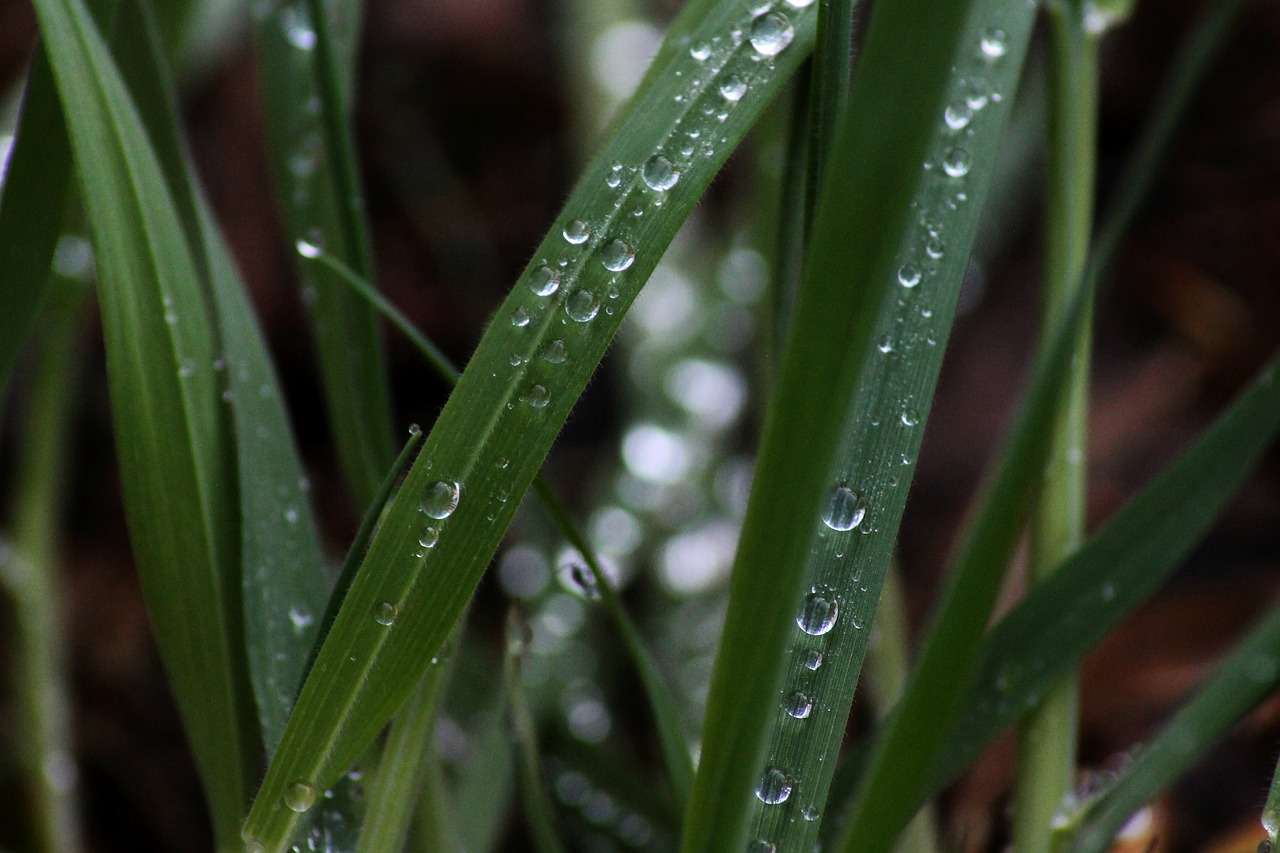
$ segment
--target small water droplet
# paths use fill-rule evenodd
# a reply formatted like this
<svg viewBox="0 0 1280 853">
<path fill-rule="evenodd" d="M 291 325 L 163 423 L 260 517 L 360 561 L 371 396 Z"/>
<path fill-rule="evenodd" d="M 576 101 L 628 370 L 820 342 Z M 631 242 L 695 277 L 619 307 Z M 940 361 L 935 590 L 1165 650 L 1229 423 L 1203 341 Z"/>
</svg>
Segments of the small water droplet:
<svg viewBox="0 0 1280 853">
<path fill-rule="evenodd" d="M 980 46 L 982 53 L 986 58 L 994 60 L 1003 57 L 1008 51 L 1006 32 L 997 28 L 992 28 L 985 31 L 980 42 Z"/>
<path fill-rule="evenodd" d="M 740 100 L 745 95 L 748 88 L 746 82 L 736 75 L 729 75 L 722 83 L 719 88 L 719 92 L 724 99 L 732 103 Z"/>
<path fill-rule="evenodd" d="M 306 781 L 298 780 L 289 784 L 284 793 L 284 802 L 289 809 L 297 813 L 304 813 L 314 805 L 316 798 L 316 788 Z"/>
<path fill-rule="evenodd" d="M 943 159 L 943 167 L 946 174 L 952 177 L 962 177 L 968 174 L 972 164 L 972 158 L 966 149 L 955 147 L 948 150 Z"/>
<path fill-rule="evenodd" d="M 544 347 L 541 354 L 543 359 L 552 364 L 561 364 L 567 359 L 567 351 L 564 341 L 556 339 L 550 342 Z"/>
<path fill-rule="evenodd" d="M 644 162 L 642 169 L 642 177 L 646 185 L 651 189 L 657 191 L 667 191 L 676 185 L 679 179 L 679 173 L 667 158 L 657 153 Z"/>
<path fill-rule="evenodd" d="M 809 670 L 814 671 L 818 670 L 821 666 L 823 662 L 823 655 L 816 650 L 807 650 L 802 657 L 802 664 Z"/>
<path fill-rule="evenodd" d="M 777 847 L 774 843 L 764 839 L 756 839 L 748 844 L 747 853 L 777 853 Z"/>
<path fill-rule="evenodd" d="M 792 783 L 783 771 L 775 767 L 770 767 L 765 770 L 756 789 L 756 795 L 764 803 L 770 805 L 780 804 L 784 802 L 790 797 L 793 787 Z"/>
<path fill-rule="evenodd" d="M 622 182 L 623 165 L 615 163 L 611 168 L 605 180 L 607 186 L 611 188 L 618 188 Z"/>
<path fill-rule="evenodd" d="M 571 293 L 565 302 L 565 312 L 575 321 L 584 323 L 593 320 L 600 309 L 600 300 L 589 290 L 578 290 Z"/>
<path fill-rule="evenodd" d="M 815 588 L 806 598 L 796 620 L 798 627 L 807 634 L 818 636 L 828 633 L 834 626 L 839 612 L 838 603 L 834 595 L 824 589 Z"/>
<path fill-rule="evenodd" d="M 380 625 L 385 626 L 389 626 L 393 625 L 398 615 L 398 608 L 392 602 L 383 602 L 376 607 L 374 617 L 376 622 Z"/>
<path fill-rule="evenodd" d="M 849 531 L 859 526 L 866 514 L 866 507 L 862 497 L 845 485 L 838 485 L 831 492 L 822 514 L 822 520 L 829 528 L 839 531 Z"/>
<path fill-rule="evenodd" d="M 888 353 L 892 352 L 894 348 L 892 338 L 887 335 L 880 337 L 877 346 L 878 350 L 882 353 Z"/>
<path fill-rule="evenodd" d="M 1114 585 L 1109 581 L 1103 583 L 1100 591 L 1101 597 L 1104 601 L 1110 601 L 1115 598 L 1116 592 Z"/>
<path fill-rule="evenodd" d="M 281 23 L 288 41 L 295 47 L 301 50 L 309 51 L 315 48 L 317 37 L 306 11 L 293 7 L 286 7 L 281 14 Z"/>
<path fill-rule="evenodd" d="M 424 491 L 421 503 L 421 511 L 431 518 L 442 520 L 449 517 L 457 508 L 460 498 L 460 484 L 455 481 L 443 481 L 438 481 L 427 487 Z"/>
<path fill-rule="evenodd" d="M 296 631 L 301 632 L 311 625 L 314 621 L 314 616 L 308 611 L 302 608 L 296 607 L 291 607 L 288 612 L 288 617 L 293 626 Z"/>
<path fill-rule="evenodd" d="M 813 702 L 807 695 L 802 692 L 797 691 L 789 695 L 786 700 L 784 706 L 787 714 L 796 719 L 805 719 L 809 717 L 813 708 Z"/>
<path fill-rule="evenodd" d="M 542 385 L 538 384 L 534 384 L 527 389 L 520 397 L 521 401 L 536 409 L 540 409 L 544 408 L 548 405 L 550 396 L 549 391 Z"/>
<path fill-rule="evenodd" d="M 777 13 L 769 13 L 758 18 L 752 23 L 750 38 L 751 45 L 760 56 L 771 57 L 782 52 L 794 39 L 795 32 L 790 22 L 784 15 Z"/>
<path fill-rule="evenodd" d="M 815 0 L 785 0 L 786 4 L 790 7 L 799 9 L 809 7 Z"/>
<path fill-rule="evenodd" d="M 522 307 L 516 309 L 512 316 L 512 325 L 518 328 L 522 328 L 529 325 L 531 318 L 527 311 Z"/>
<path fill-rule="evenodd" d="M 910 408 L 906 408 L 901 413 L 900 418 L 903 425 L 910 427 L 916 426 L 919 422 L 919 415 L 917 411 Z"/>
<path fill-rule="evenodd" d="M 931 232 L 925 243 L 925 251 L 928 256 L 933 259 L 939 259 L 944 255 L 945 245 L 940 235 L 936 232 Z"/>
<path fill-rule="evenodd" d="M 631 245 L 621 239 L 614 239 L 603 248 L 600 256 L 601 262 L 605 269 L 615 272 L 621 272 L 631 267 L 635 259 L 635 253 Z"/>
<path fill-rule="evenodd" d="M 812 822 L 817 820 L 820 815 L 819 811 L 813 806 L 809 806 L 801 809 L 801 815 L 804 820 Z"/>
<path fill-rule="evenodd" d="M 903 266 L 898 270 L 897 277 L 899 284 L 906 288 L 913 288 L 920 283 L 922 276 L 921 270 L 913 265 L 908 264 Z"/>
<path fill-rule="evenodd" d="M 536 295 L 545 297 L 554 294 L 560 286 L 561 277 L 558 271 L 544 265 L 535 270 L 529 280 L 529 287 Z"/>
<path fill-rule="evenodd" d="M 948 105 L 944 111 L 944 120 L 947 126 L 953 130 L 962 130 L 970 124 L 973 116 L 973 111 L 966 103 L 961 102 Z"/>
<path fill-rule="evenodd" d="M 298 254 L 305 258 L 312 259 L 319 257 L 322 252 L 321 246 L 316 243 L 300 237 L 295 243 L 295 247 Z"/>
<path fill-rule="evenodd" d="M 572 245 L 579 245 L 586 242 L 591 237 L 591 227 L 581 220 L 575 219 L 565 226 L 562 233 L 565 240 Z"/>
<path fill-rule="evenodd" d="M 705 61 L 711 55 L 711 49 L 710 45 L 704 42 L 697 42 L 690 46 L 690 56 L 695 60 L 699 62 Z"/>
<path fill-rule="evenodd" d="M 982 80 L 978 79 L 973 81 L 969 84 L 965 99 L 966 104 L 973 110 L 977 111 L 986 107 L 991 98 L 991 92 L 989 86 Z"/>
<path fill-rule="evenodd" d="M 422 534 L 419 538 L 419 544 L 422 549 L 428 550 L 434 547 L 438 542 L 440 534 L 439 528 L 433 526 L 429 526 L 424 529 Z"/>
</svg>

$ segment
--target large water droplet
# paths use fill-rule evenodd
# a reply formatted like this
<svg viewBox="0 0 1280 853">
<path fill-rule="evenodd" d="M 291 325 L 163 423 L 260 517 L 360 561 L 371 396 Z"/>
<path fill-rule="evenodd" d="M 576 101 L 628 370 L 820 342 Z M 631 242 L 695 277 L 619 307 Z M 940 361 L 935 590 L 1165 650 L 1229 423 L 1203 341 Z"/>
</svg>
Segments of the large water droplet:
<svg viewBox="0 0 1280 853">
<path fill-rule="evenodd" d="M 809 717 L 813 708 L 813 702 L 807 695 L 802 692 L 798 691 L 789 695 L 784 703 L 784 707 L 787 714 L 796 719 L 805 719 Z"/>
<path fill-rule="evenodd" d="M 790 780 L 783 771 L 775 767 L 770 767 L 765 770 L 756 789 L 756 795 L 763 803 L 771 805 L 784 803 L 790 796 L 793 786 Z"/>
<path fill-rule="evenodd" d="M 746 82 L 736 75 L 729 75 L 722 83 L 719 88 L 719 92 L 724 99 L 730 102 L 737 102 L 745 95 L 748 88 Z"/>
<path fill-rule="evenodd" d="M 973 111 L 966 103 L 960 102 L 947 106 L 944 112 L 944 120 L 948 127 L 954 130 L 962 130 L 970 124 L 973 116 Z"/>
<path fill-rule="evenodd" d="M 289 809 L 297 813 L 304 813 L 314 805 L 316 798 L 316 790 L 314 786 L 306 781 L 298 780 L 289 784 L 284 793 L 284 802 Z"/>
<path fill-rule="evenodd" d="M 695 60 L 699 62 L 705 61 L 711 55 L 711 49 L 710 45 L 704 42 L 697 42 L 690 46 L 690 56 Z"/>
<path fill-rule="evenodd" d="M 769 13 L 755 20 L 752 25 L 750 39 L 753 48 L 762 56 L 771 57 L 781 53 L 794 39 L 795 32 L 790 22 L 784 15 L 777 13 Z"/>
<path fill-rule="evenodd" d="M 985 31 L 980 42 L 980 46 L 982 53 L 986 58 L 994 60 L 1003 57 L 1008 51 L 1006 32 L 997 28 L 992 28 Z"/>
<path fill-rule="evenodd" d="M 455 481 L 438 481 L 424 489 L 421 505 L 421 511 L 431 518 L 438 519 L 444 519 L 450 516 L 457 508 L 460 498 L 460 484 Z"/>
<path fill-rule="evenodd" d="M 846 486 L 840 485 L 832 489 L 822 515 L 823 522 L 830 528 L 839 531 L 849 531 L 859 526 L 865 516 L 866 508 L 864 501 L 858 494 Z"/>
<path fill-rule="evenodd" d="M 529 387 L 520 397 L 521 401 L 536 409 L 540 409 L 544 408 L 548 405 L 550 396 L 549 391 L 542 385 L 536 384 Z"/>
<path fill-rule="evenodd" d="M 646 185 L 651 189 L 657 191 L 667 191 L 676 185 L 679 179 L 679 173 L 667 158 L 659 154 L 650 157 L 642 166 L 642 177 Z"/>
<path fill-rule="evenodd" d="M 615 239 L 606 245 L 601 252 L 601 262 L 605 269 L 615 272 L 624 271 L 634 264 L 635 256 L 634 249 L 623 240 Z"/>
<path fill-rule="evenodd" d="M 531 318 L 527 311 L 522 306 L 513 313 L 511 322 L 513 326 L 520 328 L 528 326 L 530 322 Z"/>
<path fill-rule="evenodd" d="M 591 229 L 589 225 L 581 220 L 575 219 L 565 226 L 562 233 L 565 240 L 572 245 L 579 245 L 586 242 L 591 237 Z"/>
<path fill-rule="evenodd" d="M 796 620 L 798 627 L 807 634 L 818 636 L 828 633 L 833 627 L 837 619 L 839 610 L 836 598 L 828 590 L 815 588 L 806 598 Z"/>
<path fill-rule="evenodd" d="M 578 322 L 590 322 L 597 314 L 600 307 L 600 300 L 589 290 L 577 290 L 570 294 L 565 303 L 565 311 L 572 319 Z"/>
<path fill-rule="evenodd" d="M 561 364 L 567 359 L 567 351 L 564 341 L 556 339 L 550 342 L 544 347 L 541 354 L 543 359 L 552 364 Z"/>
<path fill-rule="evenodd" d="M 922 276 L 921 271 L 915 266 L 909 264 L 901 267 L 897 273 L 897 277 L 899 284 L 906 288 L 913 288 L 920 283 Z"/>
<path fill-rule="evenodd" d="M 398 615 L 398 608 L 392 602 L 383 602 L 376 607 L 374 617 L 376 622 L 380 625 L 385 626 L 389 626 L 393 625 Z"/>
<path fill-rule="evenodd" d="M 955 147 L 948 150 L 943 159 L 943 167 L 946 174 L 952 177 L 963 177 L 969 173 L 972 163 L 972 158 L 968 151 L 959 147 Z"/>
<path fill-rule="evenodd" d="M 560 273 L 548 266 L 542 266 L 533 272 L 529 280 L 529 287 L 538 296 L 548 296 L 556 292 L 560 285 Z"/>
</svg>

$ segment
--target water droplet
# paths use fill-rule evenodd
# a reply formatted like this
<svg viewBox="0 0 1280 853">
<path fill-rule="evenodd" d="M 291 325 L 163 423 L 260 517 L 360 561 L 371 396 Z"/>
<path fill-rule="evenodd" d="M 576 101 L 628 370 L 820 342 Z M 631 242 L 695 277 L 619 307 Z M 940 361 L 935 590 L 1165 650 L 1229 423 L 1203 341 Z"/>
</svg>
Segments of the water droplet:
<svg viewBox="0 0 1280 853">
<path fill-rule="evenodd" d="M 306 12 L 293 7 L 288 7 L 281 13 L 281 23 L 288 41 L 296 48 L 307 51 L 314 49 L 317 37 Z"/>
<path fill-rule="evenodd" d="M 527 311 L 522 307 L 516 309 L 512 316 L 512 325 L 519 328 L 525 327 L 529 325 L 531 318 Z"/>
<path fill-rule="evenodd" d="M 561 364 L 566 360 L 567 356 L 566 347 L 564 341 L 556 339 L 550 342 L 544 347 L 541 354 L 543 359 L 552 364 Z"/>
<path fill-rule="evenodd" d="M 914 266 L 909 264 L 903 266 L 898 270 L 897 277 L 899 284 L 907 288 L 913 288 L 920 283 L 922 276 L 921 270 Z"/>
<path fill-rule="evenodd" d="M 298 780 L 289 784 L 284 793 L 284 802 L 289 809 L 297 813 L 304 813 L 314 805 L 316 798 L 316 788 L 306 781 Z"/>
<path fill-rule="evenodd" d="M 965 103 L 973 110 L 977 111 L 983 109 L 989 102 L 991 98 L 991 91 L 987 84 L 980 79 L 972 81 L 969 85 L 965 98 Z"/>
<path fill-rule="evenodd" d="M 376 622 L 380 625 L 385 626 L 389 626 L 393 625 L 398 615 L 398 608 L 392 602 L 383 602 L 376 607 L 374 617 Z"/>
<path fill-rule="evenodd" d="M 811 5 L 815 0 L 785 0 L 787 5 L 793 8 L 805 8 Z"/>
<path fill-rule="evenodd" d="M 566 225 L 562 233 L 565 240 L 572 245 L 579 245 L 586 242 L 591 237 L 591 227 L 581 220 L 576 219 Z"/>
<path fill-rule="evenodd" d="M 1110 601 L 1115 598 L 1116 592 L 1114 585 L 1109 581 L 1103 583 L 1100 591 L 1101 597 L 1104 601 Z"/>
<path fill-rule="evenodd" d="M 290 507 L 285 511 L 284 516 L 287 523 L 291 524 L 295 524 L 298 522 L 299 516 L 297 509 Z"/>
<path fill-rule="evenodd" d="M 408 428 L 408 432 L 410 436 L 415 437 L 422 435 L 422 430 L 419 424 L 415 423 L 411 423 Z"/>
<path fill-rule="evenodd" d="M 965 103 L 962 102 L 950 105 L 944 110 L 944 120 L 948 127 L 953 130 L 962 130 L 970 124 L 973 116 L 973 110 Z"/>
<path fill-rule="evenodd" d="M 424 529 L 422 534 L 419 538 L 419 544 L 423 550 L 427 550 L 433 548 L 438 542 L 440 533 L 439 528 L 433 526 L 429 526 Z"/>
<path fill-rule="evenodd" d="M 746 82 L 736 75 L 729 75 L 722 83 L 719 88 L 720 95 L 727 101 L 732 102 L 737 102 L 745 95 L 748 88 Z"/>
<path fill-rule="evenodd" d="M 818 636 L 828 633 L 833 627 L 837 619 L 839 610 L 837 601 L 831 593 L 824 589 L 815 588 L 806 598 L 796 620 L 798 627 L 807 634 Z"/>
<path fill-rule="evenodd" d="M 657 153 L 644 162 L 642 169 L 642 177 L 646 185 L 651 189 L 657 191 L 667 191 L 676 185 L 679 179 L 679 173 L 667 158 Z"/>
<path fill-rule="evenodd" d="M 518 353 L 514 353 L 509 358 L 509 362 L 513 367 L 517 367 L 525 363 L 525 357 Z"/>
<path fill-rule="evenodd" d="M 536 409 L 540 409 L 544 408 L 548 405 L 550 396 L 549 391 L 542 385 L 538 384 L 534 384 L 527 389 L 520 397 L 521 401 Z"/>
<path fill-rule="evenodd" d="M 300 238 L 296 241 L 295 246 L 297 253 L 303 257 L 310 259 L 317 258 L 323 252 L 321 246 L 306 239 Z"/>
<path fill-rule="evenodd" d="M 888 353 L 892 352 L 894 348 L 892 338 L 887 335 L 880 337 L 877 346 L 878 350 L 882 353 Z"/>
<path fill-rule="evenodd" d="M 772 5 L 772 0 L 749 0 L 748 7 L 750 13 L 753 17 L 758 16 L 769 10 Z"/>
<path fill-rule="evenodd" d="M 809 806 L 801 809 L 801 815 L 804 820 L 812 822 L 817 820 L 820 815 L 819 811 L 813 806 Z"/>
<path fill-rule="evenodd" d="M 802 663 L 808 670 L 815 671 L 820 668 L 823 662 L 823 655 L 819 652 L 815 650 L 807 650 L 802 657 Z"/>
<path fill-rule="evenodd" d="M 925 251 L 928 256 L 933 259 L 939 259 L 944 255 L 945 245 L 940 235 L 934 230 L 929 236 L 925 243 Z"/>
<path fill-rule="evenodd" d="M 968 174 L 972 164 L 971 155 L 964 148 L 956 147 L 950 149 L 943 158 L 943 167 L 946 174 L 952 177 L 962 177 Z"/>
<path fill-rule="evenodd" d="M 302 608 L 296 607 L 291 607 L 288 612 L 288 617 L 293 626 L 296 631 L 301 632 L 311 625 L 314 621 L 314 616 L 308 611 Z"/>
<path fill-rule="evenodd" d="M 755 20 L 752 25 L 750 39 L 752 46 L 760 56 L 771 57 L 782 52 L 794 39 L 795 32 L 790 22 L 785 16 L 778 13 L 769 13 Z"/>
<path fill-rule="evenodd" d="M 711 55 L 711 49 L 710 45 L 704 42 L 699 42 L 693 44 L 690 48 L 690 56 L 695 60 L 701 62 L 706 60 Z"/>
<path fill-rule="evenodd" d="M 997 28 L 991 28 L 984 33 L 980 43 L 981 52 L 986 58 L 994 60 L 1003 57 L 1008 49 L 1006 32 Z"/>
<path fill-rule="evenodd" d="M 749 843 L 747 849 L 747 853 L 777 853 L 777 847 L 774 843 L 764 839 L 757 839 Z"/>
<path fill-rule="evenodd" d="M 832 490 L 822 514 L 822 520 L 829 528 L 839 531 L 847 531 L 858 527 L 866 513 L 866 507 L 862 498 L 847 486 L 839 485 Z"/>
<path fill-rule="evenodd" d="M 910 408 L 906 408 L 901 413 L 900 418 L 903 425 L 910 427 L 916 426 L 919 422 L 919 415 L 917 411 Z"/>
<path fill-rule="evenodd" d="M 448 518 L 457 508 L 460 498 L 460 484 L 455 481 L 438 481 L 426 488 L 423 494 L 421 505 L 421 511 L 431 518 L 438 519 Z"/>
<path fill-rule="evenodd" d="M 756 795 L 763 803 L 771 805 L 784 803 L 790 796 L 793 786 L 790 780 L 783 771 L 775 767 L 768 767 L 764 773 L 756 789 Z"/>
<path fill-rule="evenodd" d="M 813 702 L 807 695 L 802 692 L 797 691 L 788 696 L 784 705 L 787 714 L 796 719 L 805 719 L 809 717 L 813 708 Z"/>
<path fill-rule="evenodd" d="M 559 272 L 545 265 L 534 271 L 529 280 L 529 287 L 536 295 L 545 297 L 553 294 L 559 289 L 561 278 Z"/>
<path fill-rule="evenodd" d="M 565 311 L 574 321 L 586 323 L 592 320 L 598 313 L 600 306 L 600 300 L 589 290 L 578 290 L 569 295 L 565 302 Z"/>
<path fill-rule="evenodd" d="M 620 272 L 626 270 L 634 263 L 635 257 L 634 249 L 623 240 L 615 239 L 605 246 L 601 253 L 601 262 L 605 269 L 615 272 Z"/>
<path fill-rule="evenodd" d="M 607 186 L 611 188 L 617 188 L 621 185 L 623 168 L 621 164 L 615 163 L 606 177 L 605 181 Z"/>
</svg>

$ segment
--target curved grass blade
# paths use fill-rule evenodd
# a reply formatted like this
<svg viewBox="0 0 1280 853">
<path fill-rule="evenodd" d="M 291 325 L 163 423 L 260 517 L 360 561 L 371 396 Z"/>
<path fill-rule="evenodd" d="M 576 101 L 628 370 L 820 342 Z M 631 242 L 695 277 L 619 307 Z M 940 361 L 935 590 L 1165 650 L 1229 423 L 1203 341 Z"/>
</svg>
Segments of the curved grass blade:
<svg viewBox="0 0 1280 853">
<path fill-rule="evenodd" d="M 343 771 L 397 709 L 461 613 L 515 511 L 518 497 L 526 492 L 570 410 L 611 341 L 623 315 L 696 200 L 768 100 L 800 62 L 813 37 L 812 9 L 776 11 L 755 20 L 735 0 L 699 0 L 682 11 L 634 101 L 621 114 L 607 147 L 588 170 L 557 222 L 490 326 L 404 483 L 403 496 L 387 513 L 308 680 L 246 824 L 246 837 L 278 851 L 298 816 L 285 805 L 284 794 L 296 782 L 323 786 Z M 399 607 L 395 629 L 379 626 L 371 616 L 383 602 Z M 706 55 L 689 47 L 704 41 L 712 47 Z"/>
<path fill-rule="evenodd" d="M 95 246 L 116 436 L 132 542 L 151 620 L 206 790 L 219 846 L 231 845 L 253 769 L 257 741 L 239 633 L 239 583 L 232 471 L 228 470 L 230 442 L 214 366 L 216 349 L 196 266 L 180 227 L 178 214 L 141 122 L 99 32 L 83 5 L 75 0 L 40 0 L 35 6 L 64 107 Z"/>
<path fill-rule="evenodd" d="M 883 582 L 955 304 L 1008 106 L 1004 96 L 1015 88 L 1032 14 L 1022 3 L 932 4 L 884 3 L 875 9 L 839 137 L 832 143 L 794 323 L 781 377 L 768 420 L 732 581 L 729 615 L 712 683 L 703 752 L 683 850 L 808 849 L 815 841 L 866 646 L 867 632 Z M 992 26 L 1002 30 L 997 57 L 979 47 Z"/>
<path fill-rule="evenodd" d="M 621 637 L 642 684 L 657 726 L 659 741 L 677 802 L 686 803 L 693 773 L 689 750 L 681 733 L 677 713 L 668 698 L 670 694 L 638 631 L 604 573 L 597 556 L 547 482 L 539 475 L 534 482 L 534 492 L 553 522 L 586 563 L 594 586 L 609 617 Z M 327 266 L 367 300 L 410 340 L 437 375 L 452 388 L 460 376 L 446 356 L 389 301 L 347 267 L 324 253 L 319 253 L 314 260 Z"/>
<path fill-rule="evenodd" d="M 1280 645 L 1280 611 L 1273 611 L 1216 669 L 1150 744 L 1143 748 L 1101 798 L 1089 804 L 1080 824 L 1059 849 L 1068 849 L 1073 853 L 1100 853 L 1110 848 L 1110 841 L 1141 806 L 1158 795 L 1247 714 L 1280 687 L 1280 662 L 1276 655 Z M 1273 843 L 1276 829 L 1275 783 L 1263 813 L 1263 826 Z"/>
<path fill-rule="evenodd" d="M 306 253 L 308 247 L 321 248 L 348 264 L 367 280 L 372 281 L 372 253 L 360 210 L 362 203 L 348 121 L 353 70 L 350 54 L 360 10 L 357 0 L 322 5 L 318 0 L 286 0 L 253 4 L 269 157 L 286 233 Z M 322 270 L 302 263 L 306 254 L 295 255 L 313 328 L 328 414 L 339 459 L 358 506 L 368 507 L 393 456 L 389 394 L 376 318 L 370 308 Z"/>
</svg>

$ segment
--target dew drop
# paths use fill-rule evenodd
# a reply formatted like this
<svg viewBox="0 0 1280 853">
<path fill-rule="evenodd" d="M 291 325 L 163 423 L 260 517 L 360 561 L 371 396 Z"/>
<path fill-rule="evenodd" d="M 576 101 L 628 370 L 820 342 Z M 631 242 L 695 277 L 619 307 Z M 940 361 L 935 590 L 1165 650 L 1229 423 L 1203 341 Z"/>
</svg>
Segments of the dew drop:
<svg viewBox="0 0 1280 853">
<path fill-rule="evenodd" d="M 801 809 L 801 815 L 804 820 L 812 822 L 817 820 L 820 815 L 819 811 L 813 806 L 809 806 Z"/>
<path fill-rule="evenodd" d="M 540 409 L 544 408 L 548 405 L 550 396 L 549 391 L 542 385 L 538 384 L 534 384 L 527 389 L 520 397 L 521 401 L 536 409 Z"/>
<path fill-rule="evenodd" d="M 765 839 L 756 839 L 748 844 L 747 853 L 777 853 L 777 845 Z"/>
<path fill-rule="evenodd" d="M 316 790 L 314 786 L 306 781 L 298 780 L 289 784 L 284 794 L 284 802 L 289 809 L 297 813 L 304 813 L 314 805 L 316 798 Z"/>
<path fill-rule="evenodd" d="M 782 52 L 794 39 L 795 32 L 789 20 L 779 13 L 769 13 L 755 20 L 752 25 L 750 37 L 751 46 L 762 56 L 771 57 Z"/>
<path fill-rule="evenodd" d="M 621 164 L 615 163 L 611 168 L 605 180 L 607 186 L 611 188 L 617 188 L 621 185 L 623 168 Z"/>
<path fill-rule="evenodd" d="M 571 293 L 565 302 L 565 310 L 569 317 L 578 322 L 587 323 L 596 317 L 600 307 L 600 300 L 589 290 L 578 290 Z"/>
<path fill-rule="evenodd" d="M 994 60 L 1003 57 L 1008 51 L 1006 32 L 997 28 L 992 28 L 985 31 L 980 43 L 981 52 L 986 58 Z"/>
<path fill-rule="evenodd" d="M 919 415 L 917 411 L 911 408 L 906 408 L 901 412 L 900 419 L 903 425 L 910 427 L 916 426 L 919 422 Z"/>
<path fill-rule="evenodd" d="M 281 16 L 281 22 L 287 39 L 293 46 L 301 50 L 309 51 L 315 48 L 317 38 L 315 30 L 311 25 L 307 14 L 294 8 L 286 8 Z"/>
<path fill-rule="evenodd" d="M 529 280 L 529 287 L 536 295 L 545 297 L 553 294 L 559 289 L 561 277 L 558 271 L 544 265 L 535 270 Z"/>
<path fill-rule="evenodd" d="M 947 106 L 944 112 L 944 120 L 947 126 L 953 130 L 962 130 L 970 124 L 973 116 L 973 110 L 965 103 L 961 102 Z"/>
<path fill-rule="evenodd" d="M 656 191 L 667 191 L 676 185 L 679 179 L 679 173 L 668 159 L 660 154 L 656 154 L 645 161 L 641 169 L 642 179 L 649 188 Z"/>
<path fill-rule="evenodd" d="M 940 235 L 936 232 L 931 232 L 925 244 L 925 251 L 928 256 L 933 259 L 939 259 L 944 255 L 945 245 Z"/>
<path fill-rule="evenodd" d="M 319 257 L 322 252 L 322 248 L 317 244 L 306 239 L 300 238 L 295 242 L 295 248 L 298 254 L 305 258 L 312 259 Z"/>
<path fill-rule="evenodd" d="M 808 669 L 812 671 L 816 671 L 822 666 L 823 660 L 823 655 L 816 650 L 807 650 L 802 657 L 802 664 Z"/>
<path fill-rule="evenodd" d="M 839 610 L 837 599 L 826 590 L 815 588 L 806 598 L 796 620 L 798 627 L 807 634 L 818 636 L 828 633 L 833 627 L 837 619 Z"/>
<path fill-rule="evenodd" d="M 973 110 L 977 111 L 986 107 L 991 98 L 990 88 L 981 80 L 975 80 L 969 85 L 967 93 L 965 97 L 965 103 Z"/>
<path fill-rule="evenodd" d="M 385 626 L 389 626 L 393 625 L 398 615 L 398 609 L 392 602 L 383 602 L 376 607 L 374 617 L 376 622 L 380 625 Z"/>
<path fill-rule="evenodd" d="M 422 549 L 428 550 L 434 547 L 438 543 L 440 532 L 438 528 L 433 526 L 428 526 L 419 538 L 419 544 Z"/>
<path fill-rule="evenodd" d="M 529 325 L 531 318 L 527 311 L 522 307 L 516 310 L 512 316 L 512 325 L 519 328 L 523 328 Z"/>
<path fill-rule="evenodd" d="M 576 219 L 565 226 L 562 233 L 565 240 L 572 245 L 579 245 L 586 242 L 591 237 L 591 227 L 581 220 Z"/>
<path fill-rule="evenodd" d="M 561 364 L 566 360 L 567 356 L 566 347 L 564 341 L 556 339 L 550 342 L 544 347 L 541 353 L 543 359 L 552 364 Z"/>
<path fill-rule="evenodd" d="M 775 767 L 768 767 L 764 773 L 756 789 L 756 795 L 765 804 L 772 805 L 784 803 L 790 796 L 793 786 L 790 780 L 783 771 Z"/>
<path fill-rule="evenodd" d="M 829 528 L 839 531 L 847 531 L 858 527 L 866 513 L 866 507 L 862 498 L 847 486 L 839 485 L 832 490 L 822 514 L 822 520 Z"/>
<path fill-rule="evenodd" d="M 722 83 L 719 88 L 720 95 L 727 101 L 734 103 L 740 100 L 746 93 L 748 87 L 746 82 L 736 75 L 729 75 Z"/>
<path fill-rule="evenodd" d="M 972 163 L 971 155 L 964 148 L 956 147 L 949 150 L 943 158 L 943 168 L 947 175 L 958 178 L 967 175 L 970 170 Z"/>
<path fill-rule="evenodd" d="M 457 508 L 460 498 L 460 485 L 455 481 L 438 481 L 427 487 L 423 494 L 421 505 L 421 511 L 431 518 L 442 520 L 449 517 Z"/>
<path fill-rule="evenodd" d="M 704 42 L 700 42 L 693 44 L 690 48 L 690 55 L 695 61 L 702 62 L 710 57 L 711 51 L 710 45 Z"/>
<path fill-rule="evenodd" d="M 785 0 L 786 4 L 790 7 L 799 9 L 809 7 L 815 0 Z"/>
<path fill-rule="evenodd" d="M 635 259 L 635 253 L 631 245 L 621 239 L 615 239 L 606 245 L 601 252 L 601 262 L 605 269 L 615 272 L 621 272 L 631 267 Z"/>
<path fill-rule="evenodd" d="M 809 717 L 813 708 L 813 702 L 807 695 L 802 692 L 797 691 L 789 695 L 786 700 L 784 706 L 787 714 L 796 719 L 805 719 Z"/>
<path fill-rule="evenodd" d="M 892 352 L 894 348 L 892 338 L 886 334 L 880 338 L 877 344 L 877 347 L 880 352 L 886 354 Z"/>
<path fill-rule="evenodd" d="M 909 264 L 903 266 L 898 270 L 897 277 L 899 284 L 906 288 L 913 288 L 920 283 L 922 276 L 921 271 L 915 266 Z"/>
</svg>

